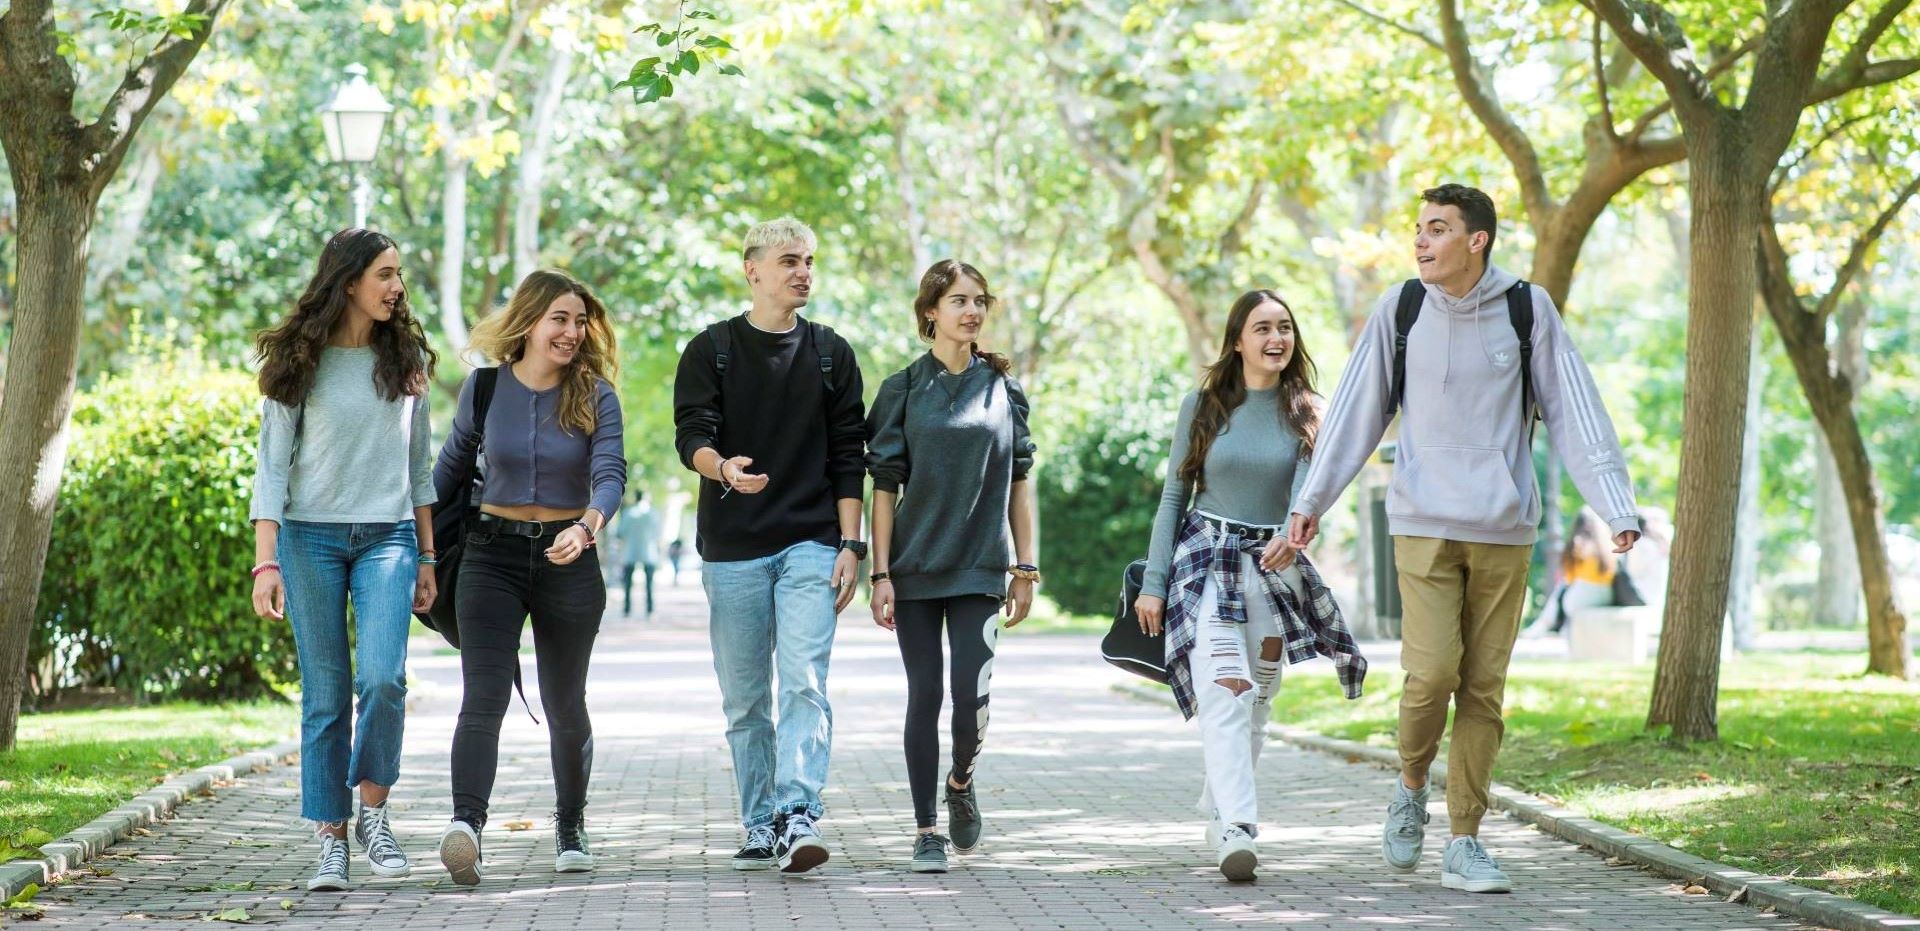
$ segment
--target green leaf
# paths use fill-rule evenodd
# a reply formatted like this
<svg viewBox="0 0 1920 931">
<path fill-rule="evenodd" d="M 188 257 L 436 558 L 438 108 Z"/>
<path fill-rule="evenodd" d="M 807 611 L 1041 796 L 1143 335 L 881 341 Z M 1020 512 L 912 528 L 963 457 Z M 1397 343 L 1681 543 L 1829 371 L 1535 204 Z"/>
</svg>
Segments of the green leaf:
<svg viewBox="0 0 1920 931">
<path fill-rule="evenodd" d="M 699 70 L 699 58 L 693 50 L 689 49 L 683 52 L 676 63 L 680 69 L 689 74 L 697 74 Z"/>
<path fill-rule="evenodd" d="M 249 923 L 253 916 L 244 908 L 234 907 L 206 916 L 205 920 L 238 923 Z"/>
<path fill-rule="evenodd" d="M 30 882 L 17 893 L 5 902 L 6 907 L 25 907 L 41 891 L 41 887 L 36 883 Z"/>
<path fill-rule="evenodd" d="M 736 65 L 730 64 L 723 64 L 718 67 L 718 73 L 724 75 L 740 76 L 744 73 L 741 68 Z"/>
<path fill-rule="evenodd" d="M 717 20 L 717 15 L 709 11 L 696 9 L 687 11 L 685 15 L 687 19 L 696 19 Z"/>
<path fill-rule="evenodd" d="M 635 34 L 641 34 L 658 31 L 662 29 L 662 25 L 656 22 L 643 24 L 632 31 Z"/>
<path fill-rule="evenodd" d="M 660 34 L 657 38 L 657 45 L 663 47 L 673 44 L 678 38 L 678 32 L 667 31 Z"/>
<path fill-rule="evenodd" d="M 696 44 L 698 47 L 731 50 L 734 48 L 728 41 L 717 35 L 708 35 L 701 37 Z"/>
</svg>

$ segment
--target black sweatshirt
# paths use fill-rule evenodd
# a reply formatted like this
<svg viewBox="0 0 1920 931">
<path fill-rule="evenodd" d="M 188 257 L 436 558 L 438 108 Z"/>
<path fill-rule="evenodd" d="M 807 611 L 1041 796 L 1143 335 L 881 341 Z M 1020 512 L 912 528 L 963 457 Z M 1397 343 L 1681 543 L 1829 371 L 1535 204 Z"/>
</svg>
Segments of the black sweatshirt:
<svg viewBox="0 0 1920 931">
<path fill-rule="evenodd" d="M 747 456 L 754 461 L 745 471 L 769 476 L 768 484 L 759 494 L 725 493 L 718 482 L 702 479 L 698 501 L 696 548 L 704 560 L 718 562 L 763 558 L 810 539 L 836 547 L 840 538 L 836 501 L 863 498 L 865 429 L 862 380 L 854 352 L 842 338 L 828 330 L 832 391 L 827 390 L 808 322 L 803 317 L 786 333 L 769 333 L 756 328 L 741 315 L 725 322 L 730 329 L 729 367 L 721 384 L 712 337 L 704 330 L 688 342 L 677 369 L 674 393 L 677 452 L 689 470 L 700 447 L 711 447 L 724 458 Z"/>
</svg>

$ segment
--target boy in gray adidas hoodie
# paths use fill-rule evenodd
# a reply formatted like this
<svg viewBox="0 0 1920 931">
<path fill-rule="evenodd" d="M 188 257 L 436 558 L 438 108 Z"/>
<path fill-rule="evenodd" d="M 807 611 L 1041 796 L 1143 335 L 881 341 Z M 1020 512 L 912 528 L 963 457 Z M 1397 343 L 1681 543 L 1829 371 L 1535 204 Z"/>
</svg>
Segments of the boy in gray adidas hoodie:
<svg viewBox="0 0 1920 931">
<path fill-rule="evenodd" d="M 1428 815 L 1426 782 L 1452 703 L 1455 712 L 1448 764 L 1447 804 L 1452 837 L 1443 854 L 1442 886 L 1476 892 L 1510 892 L 1511 882 L 1476 839 L 1502 734 L 1504 683 L 1525 600 L 1528 569 L 1541 511 L 1531 458 L 1531 427 L 1536 408 L 1579 491 L 1612 529 L 1617 553 L 1631 549 L 1641 529 L 1619 442 L 1587 368 L 1547 293 L 1490 264 L 1497 219 L 1491 198 L 1477 189 L 1449 183 L 1425 192 L 1414 246 L 1420 277 L 1382 297 L 1360 338 L 1327 412 L 1310 469 L 1292 505 L 1291 544 L 1303 549 L 1317 532 L 1319 521 L 1373 453 L 1399 407 L 1400 431 L 1387 509 L 1403 605 L 1402 662 L 1406 678 L 1398 719 L 1402 777 L 1388 810 L 1381 849 L 1389 865 L 1404 872 L 1417 868 Z M 1418 310 L 1402 351 L 1404 378 L 1396 378 L 1397 308 L 1404 288 Z M 1520 337 L 1528 297 L 1532 307 L 1529 348 Z"/>
</svg>

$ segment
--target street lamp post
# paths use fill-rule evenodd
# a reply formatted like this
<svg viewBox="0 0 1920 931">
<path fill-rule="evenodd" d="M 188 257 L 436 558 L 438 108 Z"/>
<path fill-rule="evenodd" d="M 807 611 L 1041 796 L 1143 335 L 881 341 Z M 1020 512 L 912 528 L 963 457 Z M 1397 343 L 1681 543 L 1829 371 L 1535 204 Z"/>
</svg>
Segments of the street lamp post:
<svg viewBox="0 0 1920 931">
<path fill-rule="evenodd" d="M 332 95 L 319 111 L 331 161 L 347 163 L 353 178 L 354 225 L 361 228 L 366 225 L 372 197 L 371 183 L 361 167 L 374 159 L 383 132 L 386 119 L 393 109 L 378 89 L 367 81 L 367 68 L 357 63 L 346 67 L 347 80 L 336 87 Z"/>
</svg>

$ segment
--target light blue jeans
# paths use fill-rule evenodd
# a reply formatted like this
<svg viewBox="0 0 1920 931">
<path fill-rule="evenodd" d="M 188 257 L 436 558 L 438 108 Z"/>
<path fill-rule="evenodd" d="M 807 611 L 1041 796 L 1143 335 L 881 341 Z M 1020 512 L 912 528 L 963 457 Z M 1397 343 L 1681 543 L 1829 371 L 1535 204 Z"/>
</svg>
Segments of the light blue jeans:
<svg viewBox="0 0 1920 931">
<path fill-rule="evenodd" d="M 302 817 L 321 822 L 340 822 L 353 815 L 351 788 L 366 780 L 385 788 L 397 783 L 404 721 L 405 665 L 413 592 L 417 575 L 418 547 L 413 520 L 388 523 L 317 523 L 282 521 L 276 552 L 287 593 L 287 615 L 295 637 L 301 675 L 301 777 Z M 353 607 L 356 639 L 350 651 L 347 622 L 349 596 Z M 356 696 L 359 704 L 357 721 L 352 711 Z"/>
<path fill-rule="evenodd" d="M 710 607 L 710 631 L 715 667 L 721 688 L 743 825 L 749 828 L 773 823 L 776 814 L 804 810 L 817 820 L 823 813 L 820 796 L 829 768 L 832 719 L 825 686 L 837 619 L 831 578 L 837 550 L 811 540 L 759 559 L 704 563 L 703 583 Z M 777 669 L 779 690 L 777 734 L 773 710 L 773 675 Z"/>
</svg>

